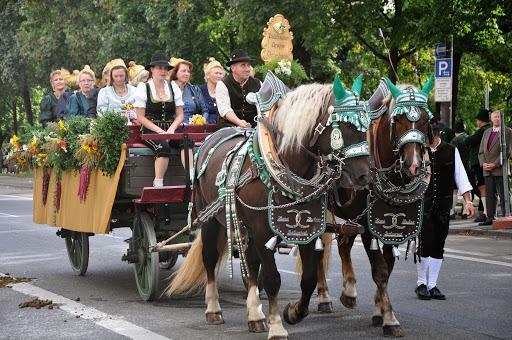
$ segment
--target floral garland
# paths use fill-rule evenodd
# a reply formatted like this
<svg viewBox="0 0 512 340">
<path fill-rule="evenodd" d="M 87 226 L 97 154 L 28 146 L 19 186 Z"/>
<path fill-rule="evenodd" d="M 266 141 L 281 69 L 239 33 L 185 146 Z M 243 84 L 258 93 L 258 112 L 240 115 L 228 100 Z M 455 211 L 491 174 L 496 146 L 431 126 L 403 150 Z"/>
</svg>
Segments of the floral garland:
<svg viewBox="0 0 512 340">
<path fill-rule="evenodd" d="M 298 62 L 294 60 L 284 60 L 274 59 L 266 64 L 256 66 L 255 70 L 262 80 L 268 71 L 270 71 L 274 73 L 279 79 L 289 87 L 293 88 L 299 86 L 305 81 L 309 79 L 303 66 Z"/>
</svg>

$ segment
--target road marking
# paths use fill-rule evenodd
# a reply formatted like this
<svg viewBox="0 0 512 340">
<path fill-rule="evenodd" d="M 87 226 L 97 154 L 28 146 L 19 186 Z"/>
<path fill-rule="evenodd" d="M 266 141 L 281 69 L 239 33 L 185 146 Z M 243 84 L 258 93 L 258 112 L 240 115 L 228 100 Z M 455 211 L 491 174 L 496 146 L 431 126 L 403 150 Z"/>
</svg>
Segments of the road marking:
<svg viewBox="0 0 512 340">
<path fill-rule="evenodd" d="M 462 256 L 449 254 L 444 254 L 444 257 L 453 258 L 457 259 L 470 261 L 484 263 L 498 265 L 507 267 L 512 268 L 512 263 L 501 262 L 501 261 L 483 259 L 471 257 Z"/>
<path fill-rule="evenodd" d="M 488 253 L 474 252 L 470 252 L 466 251 L 458 250 L 451 248 L 444 248 L 444 249 L 446 252 L 463 254 L 467 255 L 480 256 L 484 257 L 493 256 L 493 255 Z"/>
<path fill-rule="evenodd" d="M 0 218 L 4 217 L 9 218 L 18 218 L 21 216 L 15 215 L 13 215 L 4 213 L 0 213 Z"/>
<path fill-rule="evenodd" d="M 484 263 L 498 265 L 512 268 L 512 263 L 510 263 L 499 261 L 493 260 L 483 259 L 467 256 L 463 256 L 445 253 L 443 257 L 459 259 L 467 261 Z M 486 256 L 494 256 L 490 254 L 472 252 L 468 252 L 450 249 L 450 248 L 445 248 L 445 251 L 449 249 L 453 252 L 458 252 L 458 253 L 475 255 Z M 363 246 L 362 242 L 356 241 L 353 245 Z M 405 248 L 398 248 L 402 251 L 405 252 Z"/>
<path fill-rule="evenodd" d="M 39 228 L 41 229 L 30 229 L 12 230 L 0 230 L 0 234 L 17 233 L 31 232 L 35 232 L 43 230 L 43 229 Z"/>
<path fill-rule="evenodd" d="M 14 200 L 11 198 L 15 198 L 15 200 L 31 200 L 33 199 L 32 196 L 28 197 L 29 196 L 25 196 L 7 195 L 1 194 L 0 196 L 0 200 Z M 4 197 L 8 198 L 10 199 L 1 199 Z"/>
<path fill-rule="evenodd" d="M 279 272 L 281 272 L 294 275 L 299 275 L 299 273 L 292 271 L 282 269 L 278 269 Z"/>
<path fill-rule="evenodd" d="M 100 311 L 46 290 L 28 283 L 12 284 L 12 289 L 23 294 L 43 299 L 47 299 L 51 300 L 55 303 L 60 304 L 59 308 L 75 316 L 79 316 L 84 319 L 93 321 L 96 324 L 106 329 L 127 337 L 131 339 L 142 340 L 154 339 L 159 340 L 171 340 L 168 338 L 160 335 L 142 327 L 136 325 L 117 316 L 111 315 Z M 0 274 L 2 277 L 5 274 Z"/>
</svg>

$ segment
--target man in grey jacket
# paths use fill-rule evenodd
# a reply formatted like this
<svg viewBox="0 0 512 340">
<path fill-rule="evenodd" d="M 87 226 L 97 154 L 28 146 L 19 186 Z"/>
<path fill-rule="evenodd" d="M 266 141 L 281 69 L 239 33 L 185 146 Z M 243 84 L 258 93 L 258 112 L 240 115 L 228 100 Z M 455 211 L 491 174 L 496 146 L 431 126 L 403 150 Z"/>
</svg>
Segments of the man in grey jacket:
<svg viewBox="0 0 512 340">
<path fill-rule="evenodd" d="M 496 198 L 499 194 L 501 205 L 503 215 L 505 211 L 505 205 L 503 181 L 503 170 L 500 157 L 501 146 L 500 137 L 500 111 L 494 111 L 491 115 L 492 127 L 486 130 L 483 135 L 479 151 L 479 161 L 483 169 L 486 191 L 487 219 L 479 225 L 491 225 L 495 217 L 496 207 L 497 202 Z M 512 152 L 512 129 L 505 127 L 506 156 L 508 160 Z"/>
</svg>

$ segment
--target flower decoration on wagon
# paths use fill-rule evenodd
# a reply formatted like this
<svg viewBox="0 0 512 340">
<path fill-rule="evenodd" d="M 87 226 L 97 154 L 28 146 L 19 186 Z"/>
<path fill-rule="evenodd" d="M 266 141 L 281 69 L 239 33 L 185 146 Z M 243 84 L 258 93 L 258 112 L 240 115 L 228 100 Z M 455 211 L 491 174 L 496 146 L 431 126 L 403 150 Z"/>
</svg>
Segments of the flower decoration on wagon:
<svg viewBox="0 0 512 340">
<path fill-rule="evenodd" d="M 205 118 L 198 114 L 195 114 L 191 119 L 191 124 L 196 125 L 205 125 L 207 122 Z"/>
<path fill-rule="evenodd" d="M 17 135 L 13 135 L 10 140 L 9 145 L 9 151 L 6 160 L 6 164 L 11 165 L 17 165 L 17 171 L 24 171 L 28 170 L 30 163 L 30 155 L 29 146 L 22 143 L 20 139 Z"/>
<path fill-rule="evenodd" d="M 80 177 L 78 193 L 81 202 L 85 201 L 90 180 L 92 170 L 97 168 L 98 163 L 102 156 L 99 147 L 99 143 L 95 136 L 91 134 L 85 134 L 80 137 L 78 142 L 80 147 L 76 150 L 75 156 L 79 161 L 82 165 L 80 172 Z"/>
</svg>

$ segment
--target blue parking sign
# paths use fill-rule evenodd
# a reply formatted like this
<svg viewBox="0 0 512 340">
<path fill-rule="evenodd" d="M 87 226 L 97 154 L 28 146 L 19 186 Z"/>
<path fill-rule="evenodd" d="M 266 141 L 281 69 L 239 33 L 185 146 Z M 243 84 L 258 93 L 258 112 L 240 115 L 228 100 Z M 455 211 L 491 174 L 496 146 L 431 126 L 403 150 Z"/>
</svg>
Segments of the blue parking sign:
<svg viewBox="0 0 512 340">
<path fill-rule="evenodd" d="M 442 59 L 436 59 L 435 62 L 435 77 L 438 78 L 451 78 L 452 68 L 451 62 L 453 61 L 449 58 L 446 58 Z"/>
</svg>

